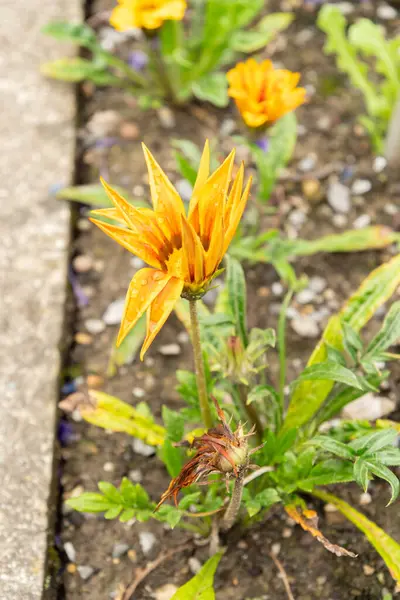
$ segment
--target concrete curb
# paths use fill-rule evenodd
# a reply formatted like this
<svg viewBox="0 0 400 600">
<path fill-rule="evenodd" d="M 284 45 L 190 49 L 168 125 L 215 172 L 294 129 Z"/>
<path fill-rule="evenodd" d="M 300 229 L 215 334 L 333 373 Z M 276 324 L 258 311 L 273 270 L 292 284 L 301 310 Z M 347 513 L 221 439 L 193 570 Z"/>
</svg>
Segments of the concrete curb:
<svg viewBox="0 0 400 600">
<path fill-rule="evenodd" d="M 49 518 L 48 502 L 51 488 L 61 339 L 64 314 L 70 222 L 69 207 L 50 196 L 49 191 L 55 184 L 70 184 L 74 167 L 75 123 L 76 109 L 75 92 L 72 86 L 45 80 L 39 73 L 40 63 L 77 51 L 40 34 L 41 26 L 52 20 L 82 20 L 80 0 L 4 0 L 0 6 L 1 72 L 0 79 L 2 106 L 0 117 L 0 194 L 1 202 L 0 241 L 0 483 L 0 598 L 7 600 L 37 600 L 42 597 L 45 575 Z"/>
</svg>

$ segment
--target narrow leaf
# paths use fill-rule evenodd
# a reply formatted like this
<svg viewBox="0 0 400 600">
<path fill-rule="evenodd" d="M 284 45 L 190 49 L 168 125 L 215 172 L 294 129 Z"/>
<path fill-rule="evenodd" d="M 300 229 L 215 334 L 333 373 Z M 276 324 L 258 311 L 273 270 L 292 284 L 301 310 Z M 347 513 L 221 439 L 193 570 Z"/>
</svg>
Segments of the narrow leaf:
<svg viewBox="0 0 400 600">
<path fill-rule="evenodd" d="M 367 538 L 384 560 L 393 578 L 400 584 L 400 544 L 397 542 L 382 529 L 364 515 L 342 500 L 331 494 L 321 490 L 314 490 L 312 494 L 327 503 L 333 504 L 338 510 L 364 533 Z"/>
<path fill-rule="evenodd" d="M 222 556 L 222 553 L 217 553 L 207 561 L 196 575 L 185 584 L 178 589 L 172 597 L 171 600 L 215 600 L 215 593 L 213 589 L 214 574 Z"/>
<path fill-rule="evenodd" d="M 341 311 L 338 316 L 334 316 L 330 319 L 321 339 L 308 361 L 308 367 L 326 361 L 326 352 L 325 341 L 339 350 L 343 350 L 343 335 L 341 329 L 341 321 L 348 323 L 355 331 L 359 331 L 370 319 L 376 310 L 390 298 L 400 283 L 400 254 L 374 270 L 364 281 L 354 295 L 350 298 Z M 325 381 L 301 381 L 294 389 L 283 428 L 289 428 L 301 426 L 309 420 L 320 407 L 327 397 L 333 386 L 333 382 Z"/>
<path fill-rule="evenodd" d="M 229 300 L 231 311 L 236 323 L 237 330 L 237 334 L 240 338 L 244 346 L 246 348 L 248 343 L 247 326 L 247 319 L 246 312 L 247 308 L 246 285 L 244 272 L 242 267 L 237 260 L 227 256 L 227 285 L 229 296 Z"/>
</svg>

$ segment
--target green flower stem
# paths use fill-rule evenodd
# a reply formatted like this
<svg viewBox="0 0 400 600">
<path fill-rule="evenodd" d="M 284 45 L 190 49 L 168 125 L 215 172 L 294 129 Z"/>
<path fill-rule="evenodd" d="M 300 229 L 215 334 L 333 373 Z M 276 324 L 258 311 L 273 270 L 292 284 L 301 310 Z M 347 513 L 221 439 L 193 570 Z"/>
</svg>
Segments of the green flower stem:
<svg viewBox="0 0 400 600">
<path fill-rule="evenodd" d="M 209 404 L 203 358 L 201 345 L 200 332 L 197 310 L 196 300 L 189 300 L 191 325 L 191 339 L 193 348 L 197 385 L 201 412 L 203 421 L 207 430 L 213 426 L 212 417 Z"/>
<path fill-rule="evenodd" d="M 284 408 L 284 391 L 286 379 L 286 325 L 287 311 L 294 291 L 290 289 L 287 293 L 283 301 L 279 315 L 278 328 L 278 338 L 279 360 L 280 367 L 279 384 L 280 414 L 281 421 L 282 421 Z"/>
<path fill-rule="evenodd" d="M 263 437 L 263 427 L 254 404 L 247 404 L 247 391 L 246 386 L 242 384 L 238 384 L 239 396 L 243 407 L 248 417 L 250 422 L 255 428 L 256 435 L 258 444 L 261 444 Z"/>
<path fill-rule="evenodd" d="M 104 50 L 102 50 L 97 53 L 102 59 L 106 61 L 108 65 L 114 67 L 124 74 L 129 80 L 142 88 L 147 88 L 147 81 L 143 76 L 133 69 L 123 60 Z"/>
<path fill-rule="evenodd" d="M 234 524 L 239 511 L 241 502 L 244 484 L 244 473 L 246 469 L 242 468 L 239 473 L 237 478 L 235 480 L 234 486 L 230 502 L 222 520 L 222 529 L 227 532 Z"/>
</svg>

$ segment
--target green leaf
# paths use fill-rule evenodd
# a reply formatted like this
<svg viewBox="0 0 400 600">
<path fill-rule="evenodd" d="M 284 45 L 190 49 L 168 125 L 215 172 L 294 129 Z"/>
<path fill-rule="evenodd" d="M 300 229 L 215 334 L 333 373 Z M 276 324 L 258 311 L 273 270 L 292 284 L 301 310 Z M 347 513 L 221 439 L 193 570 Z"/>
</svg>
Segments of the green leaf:
<svg viewBox="0 0 400 600">
<path fill-rule="evenodd" d="M 166 436 L 166 432 L 164 428 L 158 425 L 151 419 L 140 414 L 135 408 L 115 397 L 96 390 L 90 390 L 90 395 L 92 402 L 79 407 L 80 413 L 84 420 L 97 426 L 114 431 L 125 432 L 146 442 L 147 444 L 155 446 L 162 445 Z"/>
<path fill-rule="evenodd" d="M 353 387 L 361 390 L 365 389 L 361 380 L 357 375 L 350 370 L 336 362 L 324 361 L 305 368 L 298 378 L 294 382 L 295 385 L 304 381 L 321 380 L 333 381 L 342 383 L 350 387 Z"/>
<path fill-rule="evenodd" d="M 182 511 L 178 509 L 175 506 L 163 504 L 157 512 L 152 515 L 157 520 L 169 524 L 172 529 L 178 524 L 182 516 Z"/>
<path fill-rule="evenodd" d="M 281 250 L 287 257 L 304 256 L 308 256 L 313 255 L 319 252 L 329 253 L 338 252 L 356 252 L 374 248 L 377 249 L 387 247 L 399 239 L 399 235 L 387 226 L 377 225 L 359 229 L 351 230 L 336 234 L 332 234 L 318 238 L 314 240 L 280 240 Z"/>
<path fill-rule="evenodd" d="M 183 155 L 176 151 L 175 154 L 175 159 L 177 166 L 177 168 L 181 176 L 189 182 L 193 187 L 197 177 L 197 171 Z"/>
<path fill-rule="evenodd" d="M 122 497 L 120 492 L 115 486 L 108 482 L 101 481 L 97 484 L 99 489 L 104 496 L 114 504 L 122 504 Z"/>
<path fill-rule="evenodd" d="M 358 458 L 354 464 L 353 470 L 354 478 L 358 485 L 366 492 L 368 488 L 369 482 L 368 467 L 366 463 L 362 458 Z"/>
<path fill-rule="evenodd" d="M 200 100 L 209 102 L 220 108 L 226 107 L 229 103 L 229 99 L 227 91 L 228 85 L 226 75 L 223 73 L 214 72 L 203 76 L 202 78 L 192 84 L 192 90 L 194 95 Z"/>
<path fill-rule="evenodd" d="M 400 584 L 400 545 L 382 529 L 364 515 L 342 500 L 331 494 L 321 490 L 314 490 L 312 494 L 325 502 L 333 504 L 341 513 L 363 532 L 369 541 L 384 560 L 393 578 Z"/>
<path fill-rule="evenodd" d="M 70 498 L 66 501 L 67 505 L 76 510 L 80 512 L 95 513 L 104 512 L 114 508 L 114 504 L 109 499 L 98 493 L 89 493 L 84 493 L 77 497 Z"/>
<path fill-rule="evenodd" d="M 242 267 L 239 262 L 231 257 L 227 256 L 227 282 L 226 280 L 229 296 L 229 302 L 232 314 L 236 323 L 237 330 L 237 334 L 240 338 L 245 348 L 246 348 L 248 343 L 247 326 L 247 319 L 246 312 L 247 308 L 246 285 L 244 272 Z"/>
<path fill-rule="evenodd" d="M 196 575 L 185 584 L 178 589 L 171 599 L 172 600 L 215 600 L 215 594 L 213 589 L 214 575 L 217 567 L 222 556 L 222 553 L 217 553 L 207 561 Z"/>
<path fill-rule="evenodd" d="M 342 329 L 344 336 L 344 342 L 350 346 L 356 351 L 360 351 L 364 348 L 360 336 L 354 330 L 350 325 L 343 321 L 342 325 Z"/>
<path fill-rule="evenodd" d="M 263 17 L 258 23 L 257 28 L 259 31 L 268 32 L 275 36 L 279 32 L 285 30 L 293 21 L 295 17 L 294 13 L 288 12 L 278 12 L 274 13 L 271 13 Z"/>
<path fill-rule="evenodd" d="M 249 146 L 256 164 L 259 183 L 258 197 L 261 202 L 268 203 L 273 188 L 281 170 L 289 161 L 293 153 L 297 137 L 297 121 L 294 113 L 288 113 L 277 121 L 277 123 L 268 131 L 268 149 L 266 152 L 253 143 L 249 144 Z"/>
<path fill-rule="evenodd" d="M 329 436 L 316 436 L 310 440 L 310 444 L 315 445 L 324 450 L 330 452 L 335 455 L 341 458 L 350 460 L 354 458 L 355 452 L 352 448 L 345 444 Z"/>
<path fill-rule="evenodd" d="M 179 503 L 179 509 L 182 510 L 187 510 L 189 509 L 191 505 L 195 504 L 199 499 L 202 493 L 198 492 L 194 492 L 188 494 L 183 497 Z"/>
<path fill-rule="evenodd" d="M 397 448 L 387 448 L 376 454 L 375 459 L 378 462 L 384 465 L 393 466 L 400 466 L 400 450 Z"/>
<path fill-rule="evenodd" d="M 320 9 L 317 21 L 318 26 L 327 34 L 327 41 L 325 45 L 325 52 L 336 54 L 337 66 L 348 75 L 353 85 L 363 93 L 367 108 L 368 114 L 376 114 L 379 110 L 381 104 L 377 90 L 369 78 L 367 65 L 362 61 L 358 57 L 355 49 L 347 39 L 346 34 L 346 28 L 347 24 L 345 18 L 339 9 L 331 4 L 326 4 Z"/>
<path fill-rule="evenodd" d="M 388 482 L 391 488 L 392 492 L 390 500 L 387 506 L 388 506 L 394 502 L 398 496 L 400 491 L 400 483 L 398 479 L 394 473 L 389 469 L 385 466 L 374 461 L 370 460 L 366 460 L 366 465 L 369 470 L 375 475 L 384 480 Z"/>
<path fill-rule="evenodd" d="M 77 202 L 98 208 L 105 208 L 114 207 L 104 188 L 101 184 L 86 184 L 84 185 L 73 186 L 63 188 L 57 192 L 56 197 L 59 199 L 63 199 Z M 113 186 L 115 190 L 125 198 L 128 202 L 137 207 L 143 207 L 148 206 L 145 202 L 135 198 L 124 188 L 117 186 Z"/>
<path fill-rule="evenodd" d="M 166 405 L 162 405 L 162 417 L 167 433 L 169 439 L 173 442 L 179 442 L 183 439 L 184 433 L 184 418 L 182 414 L 176 411 L 169 409 Z"/>
<path fill-rule="evenodd" d="M 357 291 L 347 302 L 339 314 L 330 319 L 321 339 L 308 361 L 308 367 L 325 361 L 327 353 L 325 343 L 329 344 L 339 350 L 343 350 L 343 336 L 341 328 L 341 322 L 346 322 L 357 332 L 368 322 L 376 310 L 390 298 L 400 283 L 400 254 L 384 264 L 378 267 L 366 278 Z M 333 382 L 325 381 L 301 381 L 294 389 L 284 424 L 284 428 L 298 427 L 304 424 L 313 416 L 323 403 L 329 394 L 333 386 Z"/>
<path fill-rule="evenodd" d="M 353 464 L 336 459 L 329 459 L 314 466 L 306 478 L 300 479 L 285 487 L 286 492 L 291 493 L 297 489 L 309 492 L 313 491 L 315 486 L 349 482 L 353 480 Z"/>
<path fill-rule="evenodd" d="M 45 63 L 40 66 L 40 72 L 47 77 L 68 82 L 80 82 L 86 80 L 90 80 L 99 85 L 112 85 L 120 81 L 119 79 L 107 71 L 105 66 L 97 64 L 92 61 L 78 57 L 71 58 L 62 58 L 51 62 Z"/>
<path fill-rule="evenodd" d="M 183 463 L 183 457 L 182 448 L 174 447 L 169 439 L 166 439 L 164 443 L 159 452 L 160 459 L 163 461 L 167 468 L 168 472 L 171 477 L 177 477 L 181 470 Z"/>
<path fill-rule="evenodd" d="M 44 26 L 41 31 L 45 34 L 53 37 L 61 41 L 63 41 L 75 43 L 87 48 L 92 49 L 98 46 L 96 34 L 94 30 L 87 25 L 82 23 L 74 23 L 62 21 L 54 21 Z"/>
<path fill-rule="evenodd" d="M 112 520 L 118 517 L 120 514 L 122 510 L 122 506 L 118 505 L 111 508 L 105 512 L 104 517 L 107 520 Z"/>
<path fill-rule="evenodd" d="M 376 70 L 385 75 L 393 87 L 394 91 L 392 101 L 396 101 L 396 95 L 400 90 L 399 56 L 395 47 L 391 45 L 389 41 L 386 40 L 381 26 L 368 19 L 363 18 L 352 25 L 349 30 L 349 40 L 352 45 L 360 50 L 367 56 L 372 56 L 377 59 Z"/>
<path fill-rule="evenodd" d="M 398 341 L 400 337 L 400 301 L 396 301 L 391 307 L 385 318 L 381 329 L 369 344 L 363 357 L 363 359 L 370 360 L 381 352 L 387 349 Z"/>
<path fill-rule="evenodd" d="M 350 442 L 350 445 L 358 454 L 363 453 L 370 455 L 392 444 L 398 436 L 398 432 L 393 429 L 390 428 L 376 431 L 362 436 Z"/>
<path fill-rule="evenodd" d="M 247 404 L 251 404 L 252 402 L 267 399 L 272 398 L 274 402 L 279 403 L 279 395 L 277 391 L 271 386 L 267 384 L 260 384 L 251 389 L 247 397 Z"/>
<path fill-rule="evenodd" d="M 144 314 L 139 319 L 133 328 L 123 340 L 119 347 L 117 347 L 115 338 L 111 351 L 107 369 L 107 376 L 112 377 L 116 375 L 119 367 L 125 365 L 131 364 L 134 360 L 145 338 L 147 329 L 146 320 L 146 315 Z"/>
<path fill-rule="evenodd" d="M 239 30 L 232 35 L 231 42 L 231 47 L 235 52 L 252 53 L 262 49 L 276 36 L 267 31 L 254 30 L 250 31 L 243 31 Z"/>
</svg>

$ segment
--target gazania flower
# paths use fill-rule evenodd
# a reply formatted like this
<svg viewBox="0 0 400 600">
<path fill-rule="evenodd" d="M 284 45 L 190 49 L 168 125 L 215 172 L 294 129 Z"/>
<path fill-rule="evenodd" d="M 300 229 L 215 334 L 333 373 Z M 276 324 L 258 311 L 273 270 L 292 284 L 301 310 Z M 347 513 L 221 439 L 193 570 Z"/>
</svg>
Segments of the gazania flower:
<svg viewBox="0 0 400 600">
<path fill-rule="evenodd" d="M 172 480 L 167 490 L 163 493 L 155 511 L 168 499 L 172 497 L 177 505 L 177 496 L 182 488 L 187 487 L 212 474 L 220 473 L 227 477 L 233 475 L 238 477 L 239 473 L 245 472 L 249 466 L 249 457 L 257 451 L 259 447 L 249 450 L 247 440 L 254 433 L 253 429 L 246 435 L 240 423 L 235 433 L 231 430 L 220 407 L 215 398 L 213 398 L 220 422 L 215 428 L 210 429 L 202 436 L 194 438 L 191 446 L 197 450 L 196 454 L 183 467 L 179 475 Z"/>
<path fill-rule="evenodd" d="M 301 74 L 282 69 L 275 69 L 271 61 L 266 60 L 258 64 L 252 57 L 245 62 L 240 62 L 226 74 L 230 86 L 228 92 L 231 97 L 235 99 L 236 104 L 244 121 L 249 127 L 254 128 L 273 123 L 282 116 L 304 103 L 306 92 L 305 88 L 297 87 Z"/>
<path fill-rule="evenodd" d="M 143 145 L 148 171 L 153 208 L 135 208 L 106 183 L 102 182 L 115 207 L 94 211 L 92 215 L 110 218 L 117 222 L 119 227 L 96 219 L 92 219 L 103 231 L 124 247 L 147 263 L 149 267 L 138 271 L 130 283 L 120 330 L 117 341 L 118 346 L 143 314 L 147 311 L 147 335 L 141 351 L 142 358 L 174 307 L 175 302 L 181 295 L 190 299 L 200 298 L 207 290 L 209 284 L 216 274 L 220 263 L 235 233 L 249 195 L 251 179 L 247 184 L 242 194 L 244 167 L 242 163 L 230 188 L 234 150 L 213 174 L 209 177 L 209 147 L 206 141 L 187 216 L 181 198 L 147 148 Z"/>
<path fill-rule="evenodd" d="M 118 31 L 125 31 L 132 28 L 156 29 L 162 26 L 164 20 L 182 20 L 186 9 L 186 0 L 118 0 L 119 5 L 113 9 L 110 20 L 110 24 Z"/>
</svg>

